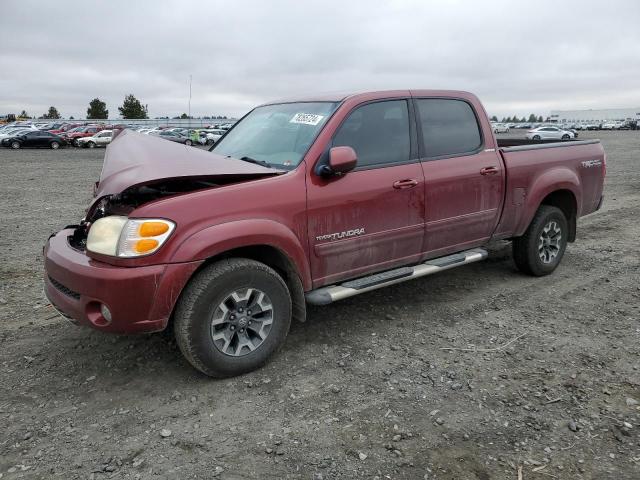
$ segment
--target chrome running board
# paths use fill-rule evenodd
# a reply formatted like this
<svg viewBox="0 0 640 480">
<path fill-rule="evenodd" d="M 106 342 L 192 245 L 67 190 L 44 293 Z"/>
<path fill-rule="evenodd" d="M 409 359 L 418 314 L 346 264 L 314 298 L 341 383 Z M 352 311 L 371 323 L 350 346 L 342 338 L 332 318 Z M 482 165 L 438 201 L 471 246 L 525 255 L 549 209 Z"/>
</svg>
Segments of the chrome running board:
<svg viewBox="0 0 640 480">
<path fill-rule="evenodd" d="M 402 267 L 349 281 L 336 285 L 327 286 L 307 292 L 305 296 L 308 303 L 315 305 L 324 305 L 370 291 L 409 280 L 433 274 L 459 266 L 479 261 L 484 259 L 489 255 L 485 249 L 473 249 L 466 251 L 433 259 L 411 267 Z"/>
</svg>

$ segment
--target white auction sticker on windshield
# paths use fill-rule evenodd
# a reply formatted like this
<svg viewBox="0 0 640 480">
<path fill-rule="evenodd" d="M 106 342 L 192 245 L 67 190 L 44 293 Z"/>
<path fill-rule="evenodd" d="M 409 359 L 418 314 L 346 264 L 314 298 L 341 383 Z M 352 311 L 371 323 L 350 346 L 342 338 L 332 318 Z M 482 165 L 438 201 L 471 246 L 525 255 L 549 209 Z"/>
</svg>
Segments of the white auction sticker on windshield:
<svg viewBox="0 0 640 480">
<path fill-rule="evenodd" d="M 301 113 L 296 113 L 290 121 L 290 123 L 294 123 L 301 124 L 311 125 L 315 126 L 319 124 L 324 117 L 325 116 L 315 114 Z"/>
</svg>

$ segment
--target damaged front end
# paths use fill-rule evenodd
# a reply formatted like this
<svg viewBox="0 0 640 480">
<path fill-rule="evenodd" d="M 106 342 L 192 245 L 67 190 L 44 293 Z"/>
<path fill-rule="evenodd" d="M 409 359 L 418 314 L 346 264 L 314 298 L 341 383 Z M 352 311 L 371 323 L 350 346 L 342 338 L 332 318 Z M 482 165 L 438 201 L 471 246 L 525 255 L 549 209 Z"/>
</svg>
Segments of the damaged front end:
<svg viewBox="0 0 640 480">
<path fill-rule="evenodd" d="M 285 173 L 284 171 L 248 163 L 232 158 L 220 156 L 210 152 L 191 147 L 186 147 L 160 139 L 125 130 L 108 146 L 100 179 L 96 184 L 94 190 L 95 199 L 80 224 L 66 227 L 73 228 L 73 233 L 69 240 L 70 245 L 77 250 L 85 251 L 88 233 L 92 224 L 101 218 L 113 215 L 128 216 L 134 210 L 144 204 L 160 199 L 267 177 Z"/>
</svg>

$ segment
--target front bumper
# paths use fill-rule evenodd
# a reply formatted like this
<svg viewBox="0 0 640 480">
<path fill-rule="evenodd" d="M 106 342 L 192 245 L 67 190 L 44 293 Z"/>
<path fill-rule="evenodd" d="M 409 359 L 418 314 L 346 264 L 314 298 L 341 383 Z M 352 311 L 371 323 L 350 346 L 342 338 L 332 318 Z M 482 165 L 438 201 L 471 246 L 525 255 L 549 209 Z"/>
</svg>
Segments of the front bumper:
<svg viewBox="0 0 640 480">
<path fill-rule="evenodd" d="M 84 252 L 74 249 L 69 243 L 68 239 L 73 233 L 73 229 L 65 229 L 52 236 L 44 248 L 45 262 L 44 291 L 47 297 L 54 307 L 65 316 L 70 317 L 76 323 L 104 331 L 116 333 L 139 333 L 159 331 L 165 328 L 179 294 L 188 280 L 202 262 L 195 262 L 137 267 L 118 267 L 91 259 Z M 106 318 L 101 311 L 102 305 L 106 305 L 111 314 L 110 319 Z"/>
</svg>

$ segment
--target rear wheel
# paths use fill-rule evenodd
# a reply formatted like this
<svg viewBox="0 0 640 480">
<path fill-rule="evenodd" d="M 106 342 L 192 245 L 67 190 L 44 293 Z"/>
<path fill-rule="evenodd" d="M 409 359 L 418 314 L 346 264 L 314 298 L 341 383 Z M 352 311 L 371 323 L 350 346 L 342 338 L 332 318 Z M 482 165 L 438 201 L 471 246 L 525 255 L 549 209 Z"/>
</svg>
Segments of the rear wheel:
<svg viewBox="0 0 640 480">
<path fill-rule="evenodd" d="M 11 146 L 12 149 L 17 149 L 21 148 L 21 146 L 20 142 L 16 141 L 12 141 L 10 146 Z"/>
<path fill-rule="evenodd" d="M 60 145 L 58 142 L 54 141 L 50 143 L 50 148 L 53 149 L 57 149 L 61 146 Z"/>
<path fill-rule="evenodd" d="M 79 145 L 79 143 L 77 139 L 75 139 L 72 141 L 72 145 L 76 147 L 80 146 Z"/>
<path fill-rule="evenodd" d="M 177 306 L 175 314 L 174 332 L 177 343 L 184 356 L 195 368 L 212 377 L 227 377 L 239 375 L 259 368 L 281 347 L 288 333 L 292 314 L 292 301 L 284 280 L 271 268 L 253 260 L 236 258 L 223 260 L 207 267 L 197 274 L 187 286 Z"/>
<path fill-rule="evenodd" d="M 538 210 L 524 235 L 513 240 L 513 254 L 516 265 L 522 272 L 535 276 L 543 276 L 552 273 L 558 266 L 564 254 L 567 244 L 568 230 L 568 223 L 564 214 L 559 208 L 543 204 Z"/>
<path fill-rule="evenodd" d="M 185 143 L 185 145 L 190 146 L 192 145 L 192 141 L 190 140 L 186 140 Z"/>
</svg>

